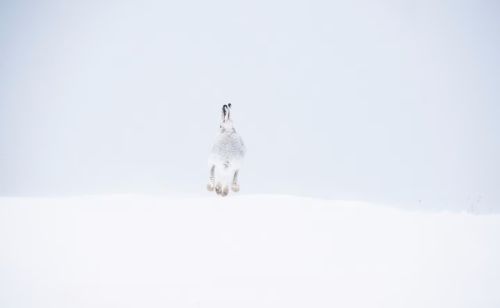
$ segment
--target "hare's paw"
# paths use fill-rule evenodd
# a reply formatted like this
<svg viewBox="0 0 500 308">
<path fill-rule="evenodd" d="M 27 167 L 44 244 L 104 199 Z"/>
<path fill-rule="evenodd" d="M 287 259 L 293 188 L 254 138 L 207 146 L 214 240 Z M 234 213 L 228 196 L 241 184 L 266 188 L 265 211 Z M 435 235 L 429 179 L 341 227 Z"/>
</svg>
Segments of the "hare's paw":
<svg viewBox="0 0 500 308">
<path fill-rule="evenodd" d="M 214 190 L 215 186 L 215 182 L 214 178 L 210 178 L 208 183 L 207 186 L 207 190 L 211 192 Z"/>
<path fill-rule="evenodd" d="M 222 187 L 221 183 L 217 183 L 215 187 L 215 191 L 219 196 L 222 192 Z"/>
<path fill-rule="evenodd" d="M 221 195 L 222 196 L 224 197 L 228 195 L 229 191 L 229 190 L 228 186 L 224 186 L 222 190 Z"/>
<path fill-rule="evenodd" d="M 240 191 L 240 187 L 239 184 L 235 183 L 233 183 L 231 187 L 232 191 L 234 192 L 238 192 Z"/>
</svg>

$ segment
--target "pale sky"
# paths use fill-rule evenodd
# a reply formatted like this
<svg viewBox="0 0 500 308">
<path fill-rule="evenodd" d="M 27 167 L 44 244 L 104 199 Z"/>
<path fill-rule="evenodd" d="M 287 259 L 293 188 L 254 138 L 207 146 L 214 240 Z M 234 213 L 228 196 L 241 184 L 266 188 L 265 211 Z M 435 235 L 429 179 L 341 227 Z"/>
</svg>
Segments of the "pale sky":
<svg viewBox="0 0 500 308">
<path fill-rule="evenodd" d="M 380 202 L 405 207 L 464 210 L 474 206 L 482 212 L 500 211 L 500 3 L 496 1 L 422 1 L 128 1 L 3 1 L 0 5 L 0 196 L 48 196 L 114 193 L 204 193 L 208 175 L 207 158 L 219 124 L 221 104 L 232 102 L 234 123 L 247 145 L 247 157 L 240 175 L 242 193 L 273 193 Z"/>
</svg>

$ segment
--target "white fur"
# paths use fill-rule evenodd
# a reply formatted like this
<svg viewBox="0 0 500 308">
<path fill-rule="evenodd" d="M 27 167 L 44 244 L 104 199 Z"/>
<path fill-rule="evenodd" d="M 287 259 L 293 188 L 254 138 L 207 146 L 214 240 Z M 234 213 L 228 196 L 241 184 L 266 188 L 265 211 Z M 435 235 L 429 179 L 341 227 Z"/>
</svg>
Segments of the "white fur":
<svg viewBox="0 0 500 308">
<path fill-rule="evenodd" d="M 226 192 L 221 195 L 227 195 L 229 185 L 233 180 L 232 187 L 234 191 L 239 190 L 239 186 L 235 178 L 235 172 L 238 172 L 241 166 L 246 150 L 242 139 L 236 131 L 230 117 L 230 106 L 225 114 L 223 110 L 219 133 L 213 146 L 209 160 L 209 165 L 211 169 L 214 168 L 214 178 L 210 178 L 207 188 L 210 190 L 216 189 L 217 193 L 219 194 L 221 190 Z"/>
</svg>

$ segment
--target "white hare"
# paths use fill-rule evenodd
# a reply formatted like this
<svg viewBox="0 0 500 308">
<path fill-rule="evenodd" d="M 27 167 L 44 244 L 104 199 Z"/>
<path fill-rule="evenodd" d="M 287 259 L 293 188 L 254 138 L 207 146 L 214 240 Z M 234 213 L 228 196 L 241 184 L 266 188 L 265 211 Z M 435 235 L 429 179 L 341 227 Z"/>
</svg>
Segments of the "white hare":
<svg viewBox="0 0 500 308">
<path fill-rule="evenodd" d="M 212 149 L 209 161 L 210 171 L 209 181 L 206 188 L 210 191 L 215 190 L 218 195 L 227 196 L 229 192 L 229 184 L 231 184 L 231 188 L 234 192 L 238 192 L 240 188 L 238 182 L 238 175 L 240 167 L 246 151 L 243 141 L 234 128 L 231 119 L 231 104 L 227 104 L 222 106 L 222 118 L 220 126 L 220 130 Z"/>
</svg>

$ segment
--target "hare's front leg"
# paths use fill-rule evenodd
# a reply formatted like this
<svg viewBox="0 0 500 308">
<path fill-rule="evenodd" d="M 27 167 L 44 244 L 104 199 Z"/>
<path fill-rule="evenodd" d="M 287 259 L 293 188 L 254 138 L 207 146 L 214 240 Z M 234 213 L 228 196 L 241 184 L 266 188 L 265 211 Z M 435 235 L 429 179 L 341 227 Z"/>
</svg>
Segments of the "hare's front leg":
<svg viewBox="0 0 500 308">
<path fill-rule="evenodd" d="M 239 170 L 235 170 L 233 178 L 232 183 L 231 189 L 235 192 L 238 192 L 240 189 L 240 187 L 238 183 L 238 176 Z"/>
<path fill-rule="evenodd" d="M 224 185 L 220 182 L 216 182 L 218 183 L 215 186 L 215 192 L 219 195 L 223 196 L 224 197 L 228 195 L 228 186 L 222 186 Z"/>
<path fill-rule="evenodd" d="M 210 170 L 210 174 L 209 181 L 207 185 L 207 190 L 209 191 L 213 191 L 215 186 L 215 165 L 212 165 L 211 169 Z"/>
</svg>

